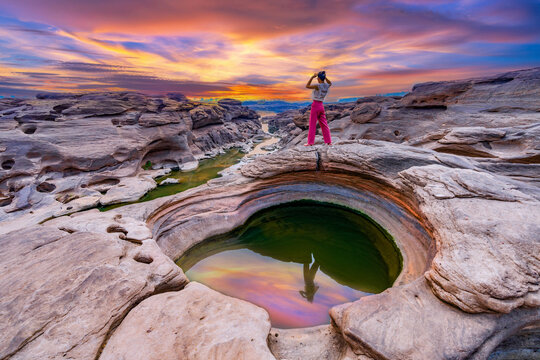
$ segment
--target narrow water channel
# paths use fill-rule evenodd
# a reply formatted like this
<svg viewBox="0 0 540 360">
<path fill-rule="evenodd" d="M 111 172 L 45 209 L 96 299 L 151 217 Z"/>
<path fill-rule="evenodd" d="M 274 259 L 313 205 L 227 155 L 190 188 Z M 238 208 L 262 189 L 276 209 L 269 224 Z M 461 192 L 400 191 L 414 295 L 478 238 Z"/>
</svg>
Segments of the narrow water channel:
<svg viewBox="0 0 540 360">
<path fill-rule="evenodd" d="M 245 154 L 240 149 L 236 148 L 229 149 L 224 153 L 211 158 L 201 160 L 197 169 L 185 172 L 181 171 L 173 171 L 169 174 L 156 179 L 158 186 L 154 189 L 150 191 L 137 201 L 103 206 L 97 207 L 101 211 L 106 211 L 126 205 L 148 201 L 161 197 L 172 195 L 203 184 L 212 179 L 220 176 L 219 172 L 239 162 L 245 156 L 251 157 L 260 154 L 268 153 L 263 149 L 263 147 L 277 143 L 280 139 L 268 133 L 268 123 L 262 123 L 262 129 L 270 136 L 255 146 L 249 153 Z M 178 184 L 162 184 L 162 182 L 169 178 L 178 179 Z"/>
<path fill-rule="evenodd" d="M 121 206 L 148 201 L 161 197 L 172 195 L 203 184 L 211 179 L 219 176 L 219 172 L 237 163 L 245 154 L 235 147 L 220 155 L 210 158 L 201 160 L 197 169 L 185 172 L 181 171 L 173 171 L 167 175 L 156 179 L 158 186 L 154 189 L 150 191 L 141 198 L 135 202 L 115 204 L 98 208 L 102 211 L 110 210 Z M 178 179 L 178 184 L 172 184 L 160 185 L 164 180 L 169 178 Z"/>
</svg>

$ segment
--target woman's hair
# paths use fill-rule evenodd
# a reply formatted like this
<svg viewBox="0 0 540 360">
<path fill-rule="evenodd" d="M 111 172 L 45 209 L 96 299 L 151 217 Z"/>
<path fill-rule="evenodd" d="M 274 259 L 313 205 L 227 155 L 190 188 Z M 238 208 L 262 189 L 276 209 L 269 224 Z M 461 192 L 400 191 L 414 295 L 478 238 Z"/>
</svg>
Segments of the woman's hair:
<svg viewBox="0 0 540 360">
<path fill-rule="evenodd" d="M 320 81 L 324 81 L 326 77 L 325 71 L 320 71 L 318 74 L 318 78 L 322 80 Z"/>
</svg>

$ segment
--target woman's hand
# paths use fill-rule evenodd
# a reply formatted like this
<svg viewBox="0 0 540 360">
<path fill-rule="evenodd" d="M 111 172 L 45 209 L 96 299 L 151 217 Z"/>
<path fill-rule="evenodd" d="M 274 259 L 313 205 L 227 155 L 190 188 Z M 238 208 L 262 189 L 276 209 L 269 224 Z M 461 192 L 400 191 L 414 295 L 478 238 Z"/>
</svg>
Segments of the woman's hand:
<svg viewBox="0 0 540 360">
<path fill-rule="evenodd" d="M 306 88 L 313 89 L 317 89 L 317 85 L 311 85 L 311 83 L 313 80 L 317 75 L 316 72 L 315 74 L 311 76 L 311 77 L 308 81 L 306 85 Z"/>
<path fill-rule="evenodd" d="M 316 74 L 315 72 L 312 76 L 312 78 L 314 78 L 318 76 L 317 72 Z"/>
</svg>

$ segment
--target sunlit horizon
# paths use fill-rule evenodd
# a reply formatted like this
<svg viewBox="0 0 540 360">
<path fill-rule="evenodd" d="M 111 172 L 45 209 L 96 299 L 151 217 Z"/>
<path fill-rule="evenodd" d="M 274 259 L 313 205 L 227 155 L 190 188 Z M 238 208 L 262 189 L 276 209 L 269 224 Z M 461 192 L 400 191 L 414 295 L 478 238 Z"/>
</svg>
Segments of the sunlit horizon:
<svg viewBox="0 0 540 360">
<path fill-rule="evenodd" d="M 0 1 L 0 96 L 31 97 L 40 92 L 136 91 L 148 94 L 183 93 L 191 99 L 235 98 L 241 100 L 269 100 L 302 101 L 309 99 L 309 91 L 304 87 L 310 75 L 324 69 L 335 85 L 328 95 L 328 101 L 380 94 L 408 92 L 415 83 L 470 78 L 540 66 L 540 6 L 537 0 L 520 0 L 515 2 L 475 0 L 421 0 L 352 1 L 342 0 L 314 2 L 286 0 L 260 3 L 256 2 L 204 0 L 196 2 L 157 0 L 152 2 L 116 0 L 90 2 L 21 0 L 17 2 Z"/>
</svg>

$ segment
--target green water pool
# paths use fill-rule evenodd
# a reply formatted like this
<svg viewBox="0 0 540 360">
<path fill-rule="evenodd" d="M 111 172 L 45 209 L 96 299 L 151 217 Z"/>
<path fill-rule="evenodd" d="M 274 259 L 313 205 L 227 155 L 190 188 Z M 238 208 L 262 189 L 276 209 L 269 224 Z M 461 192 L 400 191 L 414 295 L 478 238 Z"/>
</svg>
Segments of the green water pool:
<svg viewBox="0 0 540 360">
<path fill-rule="evenodd" d="M 154 189 L 150 191 L 137 201 L 133 202 L 116 204 L 98 207 L 102 212 L 130 204 L 148 201 L 161 197 L 172 195 L 203 184 L 213 178 L 219 177 L 219 172 L 237 163 L 245 154 L 237 148 L 231 148 L 223 154 L 210 158 L 201 160 L 197 169 L 185 172 L 179 171 L 173 171 L 167 175 L 156 179 L 158 186 Z M 179 180 L 179 184 L 172 184 L 160 185 L 166 178 L 174 178 Z"/>
<path fill-rule="evenodd" d="M 390 235 L 370 218 L 359 212 L 336 205 L 305 200 L 272 207 L 256 213 L 242 226 L 228 233 L 209 239 L 187 251 L 177 262 L 191 280 L 200 282 L 222 293 L 249 301 L 266 309 L 269 313 L 273 326 L 280 328 L 303 327 L 329 323 L 328 310 L 335 305 L 356 300 L 360 297 L 381 292 L 391 286 L 401 271 L 402 263 L 401 255 Z"/>
</svg>

